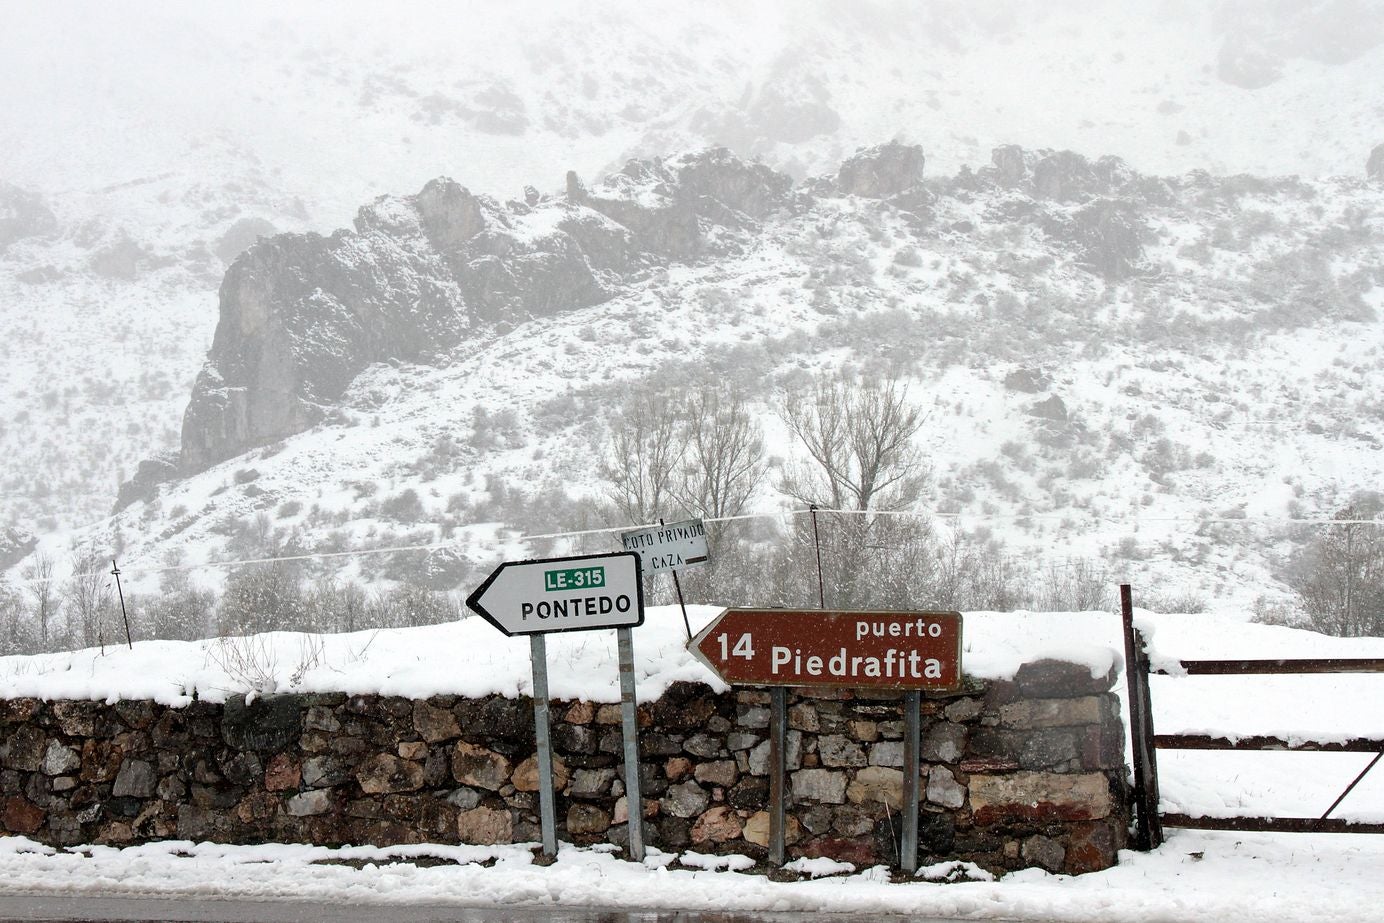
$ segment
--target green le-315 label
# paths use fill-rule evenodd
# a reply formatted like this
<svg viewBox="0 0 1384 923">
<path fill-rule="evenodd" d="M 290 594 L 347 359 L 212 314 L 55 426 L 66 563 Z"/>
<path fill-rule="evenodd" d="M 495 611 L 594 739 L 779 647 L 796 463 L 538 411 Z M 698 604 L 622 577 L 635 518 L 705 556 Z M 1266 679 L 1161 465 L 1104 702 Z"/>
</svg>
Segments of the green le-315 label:
<svg viewBox="0 0 1384 923">
<path fill-rule="evenodd" d="M 606 586 L 605 570 L 604 566 L 544 571 L 544 590 L 550 592 L 601 588 Z"/>
</svg>

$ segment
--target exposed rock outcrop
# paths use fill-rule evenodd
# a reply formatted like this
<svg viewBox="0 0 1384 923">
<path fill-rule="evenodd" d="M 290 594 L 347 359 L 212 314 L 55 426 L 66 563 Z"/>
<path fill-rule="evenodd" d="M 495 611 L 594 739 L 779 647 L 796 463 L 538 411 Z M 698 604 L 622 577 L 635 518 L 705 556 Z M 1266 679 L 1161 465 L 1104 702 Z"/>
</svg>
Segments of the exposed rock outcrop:
<svg viewBox="0 0 1384 923">
<path fill-rule="evenodd" d="M 1366 164 L 1366 174 L 1368 178 L 1380 182 L 1384 182 L 1384 142 L 1373 148 Z"/>
<path fill-rule="evenodd" d="M 840 190 L 843 194 L 874 198 L 884 198 L 904 192 L 922 181 L 925 159 L 922 146 L 892 142 L 860 150 L 844 162 L 838 172 L 837 181 Z"/>
<path fill-rule="evenodd" d="M 7 183 L 0 182 L 0 254 L 4 253 L 13 243 L 26 238 L 51 234 L 57 230 L 57 221 L 55 215 L 38 195 Z"/>
<path fill-rule="evenodd" d="M 23 529 L 11 527 L 0 530 L 0 571 L 5 570 L 22 560 L 37 547 L 37 538 L 31 533 Z"/>
<path fill-rule="evenodd" d="M 352 230 L 331 235 L 288 234 L 258 239 L 231 264 L 220 288 L 220 318 L 208 363 L 199 376 L 184 418 L 178 471 L 189 475 L 227 458 L 311 427 L 369 363 L 385 361 L 425 362 L 444 354 L 484 324 L 521 321 L 597 304 L 609 299 L 631 275 L 669 260 L 688 260 L 712 253 L 791 200 L 792 179 L 760 164 L 742 161 L 722 148 L 665 160 L 632 161 L 590 190 L 569 173 L 566 200 L 527 195 L 524 202 L 501 203 L 472 193 L 449 179 L 433 180 L 414 196 L 384 197 L 360 209 Z M 124 497 L 147 495 L 150 484 L 130 485 Z"/>
</svg>

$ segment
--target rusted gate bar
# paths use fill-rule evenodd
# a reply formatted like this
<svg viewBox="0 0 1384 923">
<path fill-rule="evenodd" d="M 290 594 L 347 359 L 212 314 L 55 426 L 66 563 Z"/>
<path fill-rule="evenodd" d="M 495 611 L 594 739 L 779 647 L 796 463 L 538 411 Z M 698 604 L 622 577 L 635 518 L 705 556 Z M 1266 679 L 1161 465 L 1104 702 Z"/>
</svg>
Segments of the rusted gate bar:
<svg viewBox="0 0 1384 923">
<path fill-rule="evenodd" d="M 1132 589 L 1130 585 L 1124 583 L 1120 588 L 1122 618 L 1126 660 L 1126 672 L 1131 731 L 1130 735 L 1134 775 L 1136 818 L 1136 849 L 1147 850 L 1157 848 L 1164 841 L 1159 812 L 1159 796 L 1155 747 L 1148 679 L 1148 663 L 1143 641 L 1133 623 Z"/>
<path fill-rule="evenodd" d="M 1254 675 L 1287 674 L 1362 673 L 1384 672 L 1384 658 L 1360 658 L 1356 659 L 1263 659 L 1241 660 L 1198 660 L 1180 661 L 1181 673 L 1187 675 Z M 1159 669 L 1155 672 L 1161 675 L 1175 675 L 1168 671 Z"/>
<path fill-rule="evenodd" d="M 1376 739 L 1354 739 L 1338 742 L 1316 742 L 1308 741 L 1293 743 L 1277 737 L 1265 736 L 1251 736 L 1234 739 L 1205 735 L 1180 734 L 1176 735 L 1154 735 L 1154 745 L 1161 749 L 1324 752 L 1344 752 L 1379 753 L 1384 746 L 1384 742 Z"/>
<path fill-rule="evenodd" d="M 1257 832 L 1301 832 L 1384 833 L 1384 824 L 1358 823 L 1329 817 L 1358 784 L 1384 757 L 1384 739 L 1356 738 L 1333 742 L 1304 741 L 1294 742 L 1275 736 L 1255 735 L 1231 739 L 1223 736 L 1199 734 L 1154 735 L 1150 725 L 1149 738 L 1152 749 L 1375 753 L 1374 757 L 1342 792 L 1320 818 L 1266 817 L 1194 817 L 1183 814 L 1158 815 L 1166 826 L 1200 829 Z M 1182 660 L 1178 671 L 1156 670 L 1159 675 L 1273 675 L 1384 672 L 1384 658 L 1285 659 Z M 1134 696 L 1134 676 L 1139 675 L 1146 695 L 1149 668 L 1137 631 L 1133 630 L 1126 587 L 1122 587 L 1122 601 L 1125 605 L 1126 646 L 1139 661 L 1140 670 L 1126 669 L 1131 681 L 1131 700 Z M 1137 740 L 1134 702 L 1131 701 L 1132 736 Z M 1136 786 L 1139 778 L 1139 748 L 1135 746 Z M 1146 714 L 1149 707 L 1146 700 L 1140 707 Z"/>
<path fill-rule="evenodd" d="M 1348 820 L 1294 817 L 1194 817 L 1182 814 L 1163 814 L 1162 821 L 1166 826 L 1179 828 L 1249 832 L 1328 833 L 1384 833 L 1384 824 L 1352 822 Z"/>
</svg>

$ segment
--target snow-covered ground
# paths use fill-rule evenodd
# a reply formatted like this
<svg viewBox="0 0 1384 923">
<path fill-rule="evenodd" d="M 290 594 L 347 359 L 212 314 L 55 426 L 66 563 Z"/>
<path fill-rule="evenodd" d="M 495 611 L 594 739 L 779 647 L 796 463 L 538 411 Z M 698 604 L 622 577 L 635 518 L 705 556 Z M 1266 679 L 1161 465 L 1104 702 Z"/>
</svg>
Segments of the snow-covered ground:
<svg viewBox="0 0 1384 923">
<path fill-rule="evenodd" d="M 553 866 L 535 866 L 529 848 L 447 846 L 326 848 L 291 845 L 236 847 L 178 842 L 117 849 L 97 846 L 58 851 L 18 837 L 0 839 L 0 890 L 395 902 L 870 913 L 961 918 L 1066 921 L 1384 920 L 1384 839 L 1372 836 L 1239 834 L 1173 830 L 1164 846 L 1152 854 L 1125 852 L 1114 870 L 1073 878 L 1029 870 L 994 881 L 978 869 L 950 866 L 925 868 L 916 882 L 894 883 L 888 870 L 809 864 L 798 869 L 803 881 L 783 883 L 738 870 L 734 859 L 653 851 L 641 867 L 601 850 L 564 847 Z M 317 637 L 280 633 L 242 642 L 147 642 L 124 648 L 0 660 L 0 680 L 7 695 L 144 697 L 175 703 L 192 692 L 213 698 L 248 689 L 335 690 L 409 695 L 523 693 L 529 686 L 528 646 L 473 618 L 442 626 Z M 1152 693 L 1159 732 L 1213 731 L 1231 736 L 1265 733 L 1315 741 L 1384 734 L 1377 704 L 1383 676 L 1156 677 Z M 1360 754 L 1164 754 L 1160 767 L 1165 812 L 1319 815 L 1370 758 Z M 1073 657 L 1099 673 L 1122 660 L 1118 617 L 1110 613 L 966 613 L 963 664 L 972 676 L 1008 677 L 1026 660 L 1046 656 Z M 1155 661 L 1228 657 L 1382 657 L 1384 639 L 1339 639 L 1247 622 L 1232 612 L 1165 616 L 1139 611 L 1139 624 L 1150 636 Z M 548 638 L 553 696 L 618 700 L 614 632 L 585 632 Z M 675 680 L 716 682 L 687 652 L 679 610 L 658 606 L 633 636 L 640 699 L 652 699 Z M 1334 816 L 1384 822 L 1384 774 L 1367 776 Z M 697 606 L 690 612 L 694 631 L 715 616 L 717 609 Z M 475 669 L 454 669 L 459 649 Z M 258 672 L 235 667 L 248 659 L 264 667 Z M 444 860 L 415 866 L 417 855 Z"/>
<path fill-rule="evenodd" d="M 240 847 L 172 842 L 120 849 L 100 847 L 58 852 L 17 837 L 0 840 L 0 891 L 278 899 L 385 905 L 405 903 L 691 910 L 832 912 L 960 919 L 1111 923 L 1327 921 L 1350 923 L 1382 919 L 1384 838 L 1340 835 L 1247 835 L 1178 831 L 1154 854 L 1122 853 L 1119 867 L 1078 877 L 1054 876 L 1035 870 L 1012 874 L 999 881 L 928 882 L 923 874 L 942 875 L 951 868 L 924 869 L 917 883 L 892 883 L 883 867 L 783 884 L 752 873 L 699 869 L 696 855 L 651 852 L 642 867 L 596 849 L 561 848 L 555 865 L 536 866 L 527 848 L 437 846 L 334 849 L 275 845 Z M 420 855 L 453 860 L 457 865 L 416 866 L 409 860 Z M 362 868 L 330 863 L 335 859 L 364 863 Z"/>
</svg>

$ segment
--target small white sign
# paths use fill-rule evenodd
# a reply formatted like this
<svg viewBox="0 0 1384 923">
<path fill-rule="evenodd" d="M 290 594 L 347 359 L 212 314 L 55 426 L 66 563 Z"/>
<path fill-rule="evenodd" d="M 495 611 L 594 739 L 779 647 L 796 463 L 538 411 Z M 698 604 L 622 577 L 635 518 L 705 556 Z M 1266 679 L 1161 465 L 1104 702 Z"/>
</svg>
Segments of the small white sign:
<svg viewBox="0 0 1384 923">
<path fill-rule="evenodd" d="M 502 563 L 466 601 L 469 607 L 507 635 L 531 634 L 639 626 L 644 621 L 640 558 L 631 552 Z"/>
<path fill-rule="evenodd" d="M 628 552 L 635 552 L 639 554 L 645 570 L 650 573 L 670 572 L 706 563 L 708 559 L 708 550 L 704 523 L 700 518 L 622 533 L 623 548 Z"/>
</svg>

